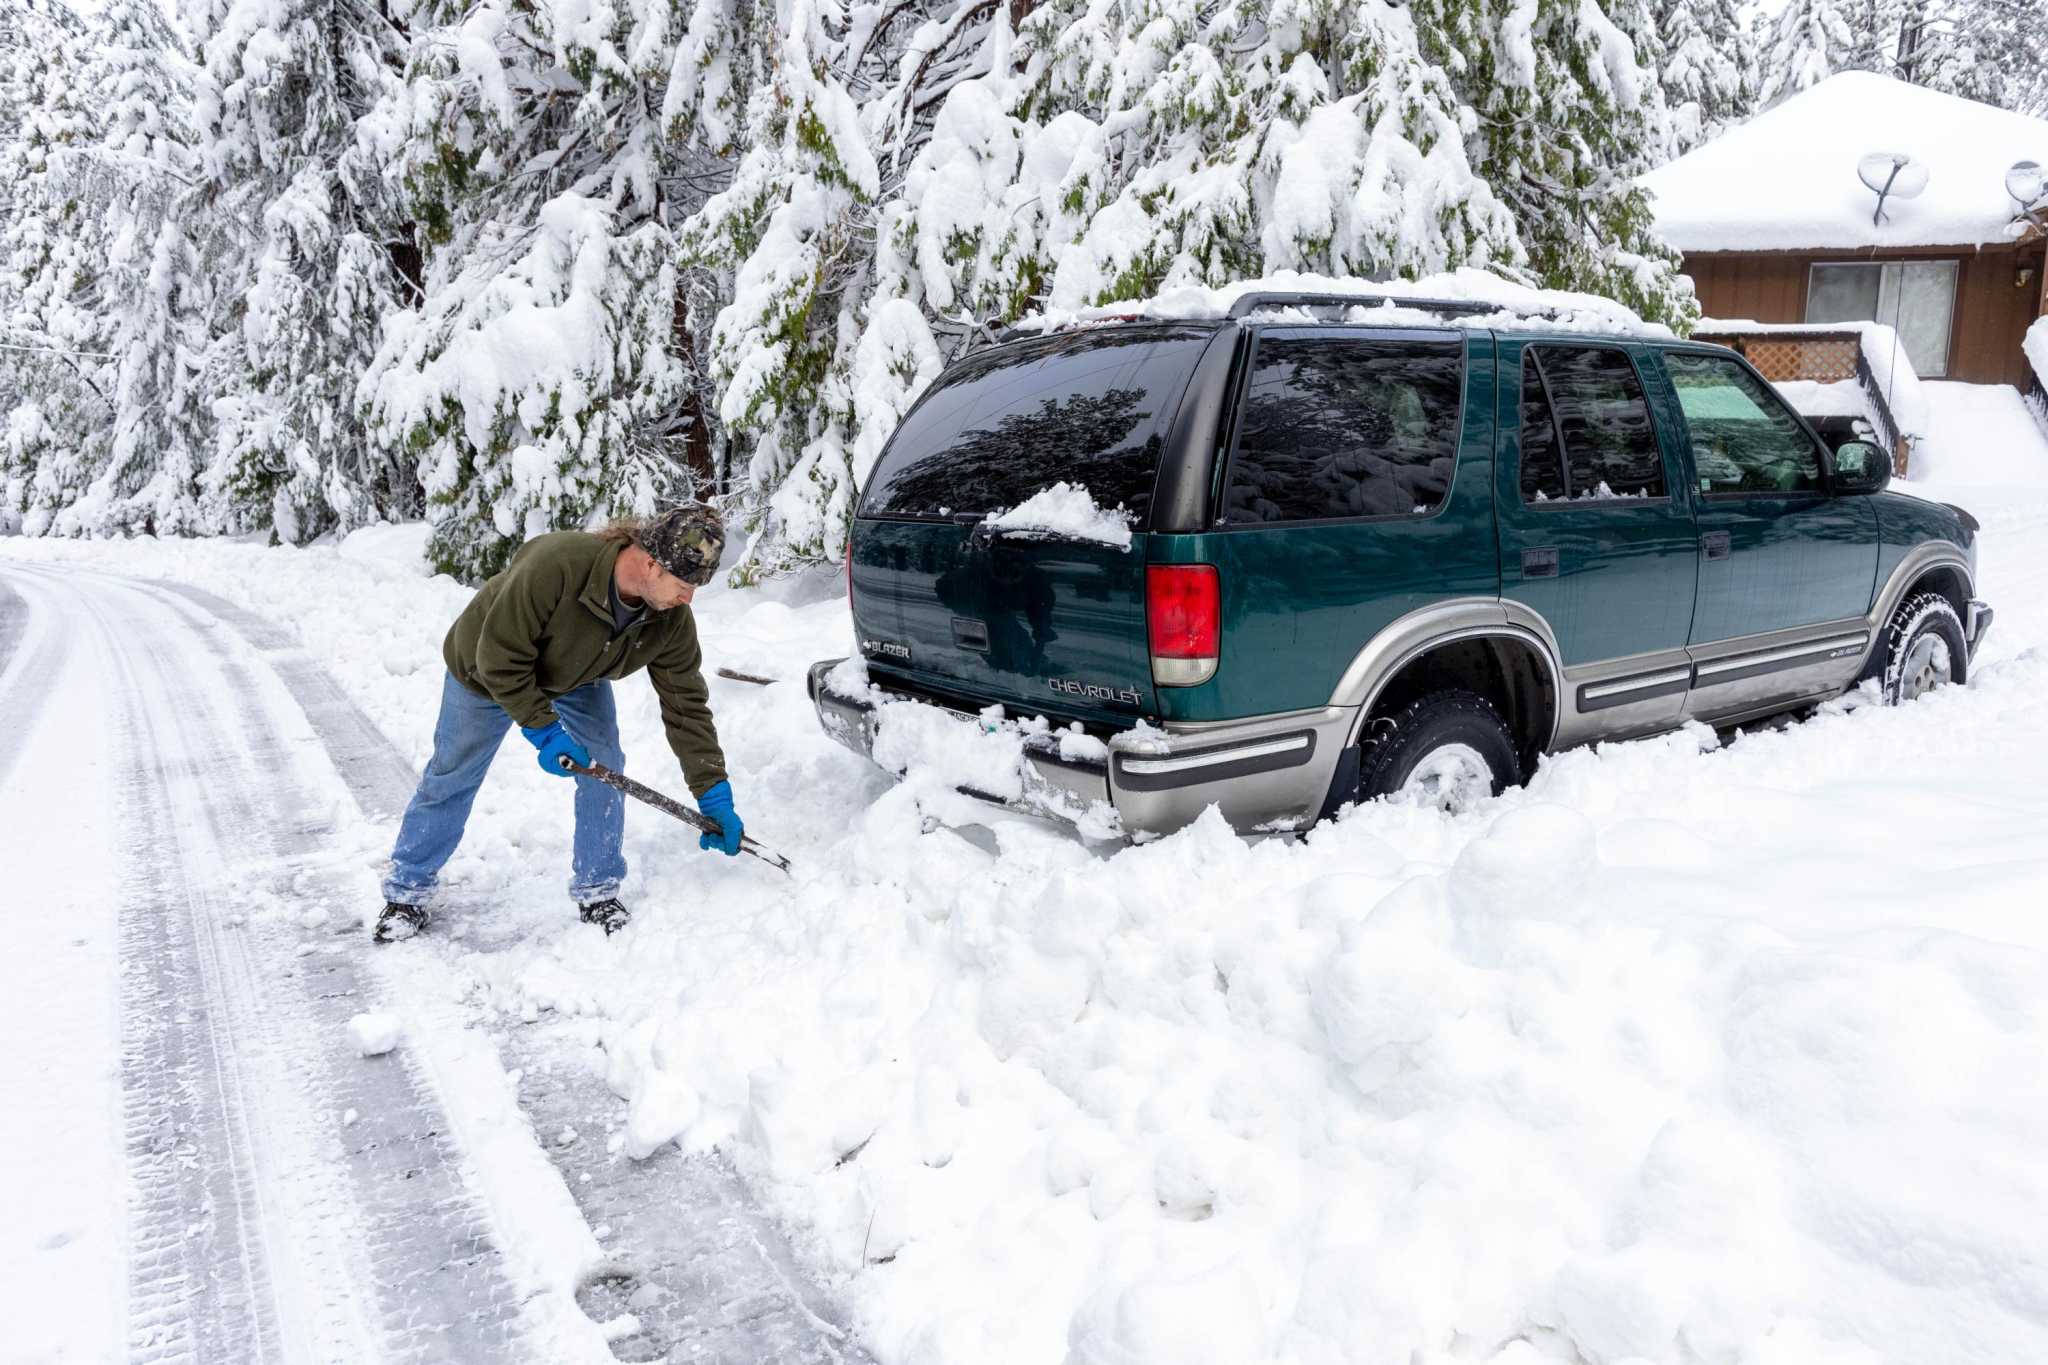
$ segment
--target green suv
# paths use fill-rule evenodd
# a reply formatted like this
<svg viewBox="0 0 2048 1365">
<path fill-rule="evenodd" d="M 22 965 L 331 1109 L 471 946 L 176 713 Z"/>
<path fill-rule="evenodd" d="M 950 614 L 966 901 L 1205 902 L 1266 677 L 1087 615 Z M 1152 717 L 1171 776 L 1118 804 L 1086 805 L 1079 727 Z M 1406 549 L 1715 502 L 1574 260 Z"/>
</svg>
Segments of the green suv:
<svg viewBox="0 0 2048 1365">
<path fill-rule="evenodd" d="M 1394 794 L 1455 808 L 1524 780 L 1544 752 L 1703 722 L 1722 726 L 1806 706 L 1876 677 L 1892 701 L 1964 678 L 1993 613 L 1975 598 L 1975 520 L 1963 510 L 1888 491 L 1889 459 L 1861 441 L 1831 450 L 1742 357 L 1720 347 L 1642 336 L 1550 331 L 1534 316 L 1503 328 L 1491 305 L 1390 299 L 1408 325 L 1347 323 L 1371 297 L 1246 294 L 1218 318 L 1082 326 L 988 346 L 951 366 L 903 419 L 864 489 L 850 537 L 848 589 L 864 669 L 828 659 L 810 670 L 810 695 L 829 734 L 871 756 L 893 699 L 921 701 L 994 729 L 997 715 L 1025 717 L 1020 784 L 977 794 L 1070 818 L 1111 808 L 1124 832 L 1173 830 L 1214 804 L 1238 829 L 1302 827 L 1352 801 Z M 996 517 L 1059 483 L 1085 490 L 1123 537 Z"/>
</svg>

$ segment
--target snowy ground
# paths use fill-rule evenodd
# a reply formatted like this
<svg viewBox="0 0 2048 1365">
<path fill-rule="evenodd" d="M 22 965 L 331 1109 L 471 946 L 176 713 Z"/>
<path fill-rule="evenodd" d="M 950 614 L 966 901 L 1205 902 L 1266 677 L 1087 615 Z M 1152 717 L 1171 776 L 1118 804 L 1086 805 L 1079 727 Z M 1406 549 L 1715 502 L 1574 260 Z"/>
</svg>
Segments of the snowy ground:
<svg viewBox="0 0 2048 1365">
<path fill-rule="evenodd" d="M 717 679 L 712 693 L 749 832 L 793 859 L 796 876 L 698 853 L 694 837 L 639 808 L 627 816 L 633 929 L 611 942 L 575 922 L 566 898 L 569 790 L 508 745 L 482 794 L 433 935 L 376 953 L 328 922 L 371 913 L 392 823 L 351 798 L 315 753 L 282 765 L 295 790 L 328 803 L 313 874 L 321 915 L 280 896 L 256 920 L 353 963 L 419 1030 L 399 1051 L 443 1050 L 428 1076 L 487 1204 L 537 1148 L 510 1103 L 485 1039 L 506 1039 L 588 1088 L 601 1076 L 626 1102 L 593 1118 L 593 1163 L 688 1172 L 672 1148 L 726 1150 L 881 1362 L 1498 1362 L 1980 1362 L 2048 1357 L 2048 797 L 2048 472 L 1942 454 L 1925 466 L 1985 523 L 1981 588 L 2000 613 L 1971 684 L 1898 710 L 1841 704 L 1804 723 L 1721 740 L 1705 729 L 1548 760 L 1530 785 L 1461 818 L 1375 805 L 1296 840 L 1240 841 L 1215 822 L 1111 855 L 1024 818 L 928 831 L 906 792 L 817 732 L 800 669 L 851 644 L 837 576 L 699 597 L 707 663 L 783 679 L 767 689 Z M 9 1185 L 38 1184 L 0 1239 L 0 1272 L 33 1308 L 8 1334 L 30 1354 L 99 1359 L 119 1339 L 122 1208 L 105 1186 L 120 1149 L 109 901 L 127 832 L 96 792 L 133 751 L 96 718 L 119 708 L 120 682 L 81 665 L 58 686 L 0 767 L 9 840 L 46 870 L 5 968 L 11 1036 L 64 1042 L 4 1052 Z M 393 528 L 298 552 L 225 544 L 0 542 L 0 583 L 43 594 L 58 564 L 199 586 L 282 627 L 415 766 L 428 754 L 443 633 L 468 591 L 414 567 L 417 528 Z M 632 772 L 680 791 L 649 687 L 619 689 Z M 502 1273 L 544 1287 L 592 1267 L 595 1241 Z M 248 709 L 310 749 L 274 679 L 255 676 Z M 1979 466 L 2013 483 L 1967 486 Z"/>
</svg>

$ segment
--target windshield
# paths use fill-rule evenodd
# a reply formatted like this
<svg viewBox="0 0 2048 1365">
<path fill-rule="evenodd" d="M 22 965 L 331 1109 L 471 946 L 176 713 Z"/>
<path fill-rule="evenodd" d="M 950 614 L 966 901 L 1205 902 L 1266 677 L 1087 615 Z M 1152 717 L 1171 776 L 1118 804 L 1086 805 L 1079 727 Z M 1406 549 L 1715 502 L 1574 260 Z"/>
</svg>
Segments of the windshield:
<svg viewBox="0 0 2048 1365">
<path fill-rule="evenodd" d="M 943 518 L 1008 510 L 1056 483 L 1079 484 L 1105 509 L 1124 508 L 1141 527 L 1145 523 L 1166 428 L 1212 328 L 1191 326 L 1114 326 L 1053 336 L 984 351 L 948 371 L 893 434 L 867 490 L 860 513 L 869 517 Z"/>
</svg>

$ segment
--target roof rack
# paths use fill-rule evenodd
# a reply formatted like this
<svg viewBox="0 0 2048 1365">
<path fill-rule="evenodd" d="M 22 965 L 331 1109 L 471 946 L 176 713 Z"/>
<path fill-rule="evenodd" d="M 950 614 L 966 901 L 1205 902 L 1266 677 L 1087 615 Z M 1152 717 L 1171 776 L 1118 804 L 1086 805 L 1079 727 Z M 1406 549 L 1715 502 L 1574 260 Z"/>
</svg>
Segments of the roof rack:
<svg viewBox="0 0 2048 1365">
<path fill-rule="evenodd" d="M 1367 307 L 1384 305 L 1432 313 L 1448 318 L 1507 313 L 1557 320 L 1561 317 L 1555 308 L 1523 306 L 1484 300 L 1456 300 L 1373 293 L 1326 293 L 1291 291 L 1253 291 L 1234 299 L 1224 317 L 1238 320 L 1264 309 L 1288 307 Z M 1028 328 L 1012 324 L 992 335 L 997 344 L 1053 334 L 1058 328 Z M 1089 323 L 1137 321 L 1172 321 L 1181 319 L 1149 318 L 1138 312 L 1089 319 Z"/>
<path fill-rule="evenodd" d="M 1255 291 L 1240 296 L 1231 303 L 1227 316 L 1235 320 L 1264 309 L 1283 307 L 1349 307 L 1388 305 L 1452 317 L 1508 312 L 1551 318 L 1557 316 L 1553 309 L 1522 307 L 1481 300 L 1451 300 L 1368 293 L 1342 294 L 1283 291 Z"/>
</svg>

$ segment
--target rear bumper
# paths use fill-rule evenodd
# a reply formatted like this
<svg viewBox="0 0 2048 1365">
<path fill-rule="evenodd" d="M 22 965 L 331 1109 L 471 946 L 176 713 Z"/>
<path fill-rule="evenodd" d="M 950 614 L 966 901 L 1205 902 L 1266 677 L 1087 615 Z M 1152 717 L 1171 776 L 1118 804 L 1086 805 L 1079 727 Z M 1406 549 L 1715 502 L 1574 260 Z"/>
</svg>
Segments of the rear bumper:
<svg viewBox="0 0 2048 1365">
<path fill-rule="evenodd" d="M 1968 650 L 1973 659 L 1982 640 L 1993 623 L 1995 612 L 1989 605 L 1979 600 L 1973 599 L 1968 602 L 1965 622 Z"/>
<path fill-rule="evenodd" d="M 965 786 L 958 789 L 978 799 L 1075 824 L 1100 828 L 1105 811 L 1123 833 L 1166 833 L 1189 824 L 1212 804 L 1237 829 L 1305 828 L 1321 815 L 1356 715 L 1356 708 L 1334 707 L 1316 711 L 1124 733 L 1112 737 L 1099 757 L 1062 756 L 1060 736 L 1025 734 L 1021 795 L 1003 796 Z M 981 724 L 979 717 L 909 694 L 871 686 L 863 696 L 850 696 L 828 685 L 827 677 L 841 660 L 825 660 L 810 668 L 807 686 L 822 728 L 842 745 L 872 760 L 882 712 L 893 702 L 910 702 L 940 710 L 966 724 Z"/>
</svg>

